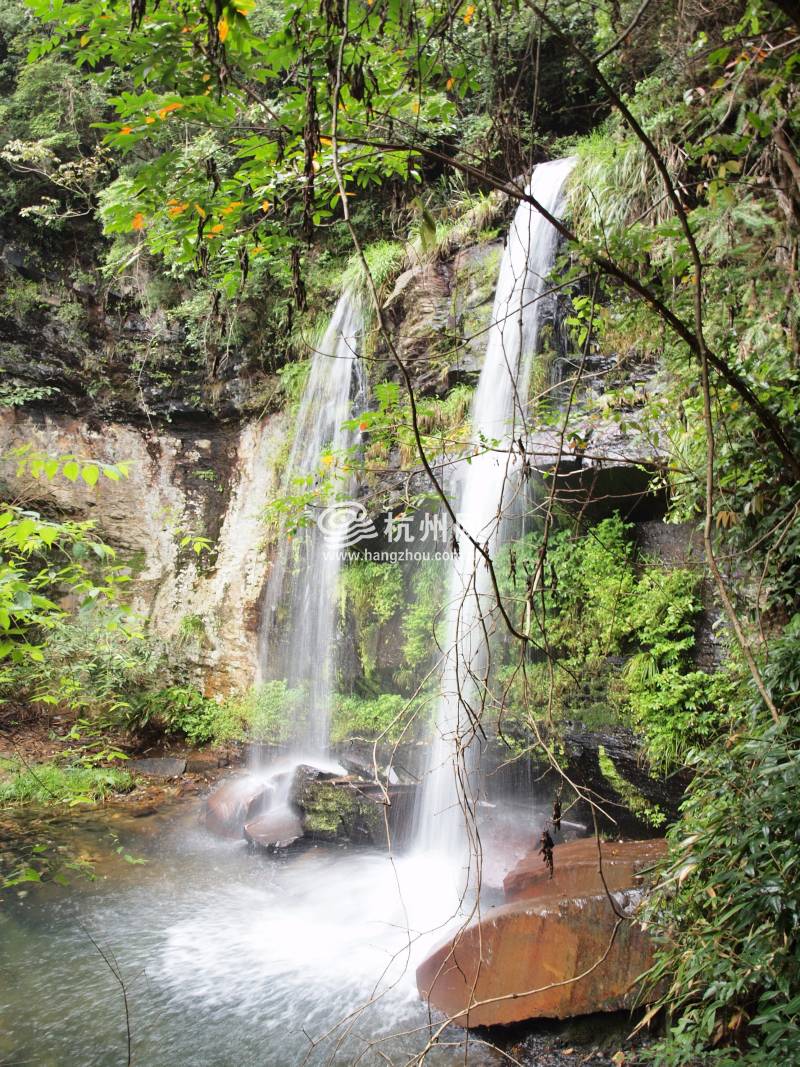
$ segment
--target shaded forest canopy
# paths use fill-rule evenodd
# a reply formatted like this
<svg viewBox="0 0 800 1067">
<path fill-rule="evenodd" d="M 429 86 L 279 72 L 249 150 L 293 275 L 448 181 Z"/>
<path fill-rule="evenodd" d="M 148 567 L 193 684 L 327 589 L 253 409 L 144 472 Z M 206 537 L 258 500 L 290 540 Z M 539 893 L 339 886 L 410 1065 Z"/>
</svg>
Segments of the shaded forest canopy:
<svg viewBox="0 0 800 1067">
<path fill-rule="evenodd" d="M 703 562 L 667 569 L 634 547 L 624 515 L 589 518 L 542 476 L 543 500 L 526 537 L 490 560 L 500 598 L 519 598 L 512 569 L 539 577 L 527 604 L 527 632 L 511 607 L 503 673 L 506 699 L 493 728 L 523 748 L 543 719 L 553 728 L 592 709 L 635 728 L 654 767 L 694 774 L 650 910 L 670 1021 L 654 1055 L 660 1064 L 798 1062 L 796 1027 L 800 997 L 798 778 L 800 774 L 800 418 L 798 311 L 800 6 L 787 1 L 565 0 L 479 3 L 331 0 L 322 3 L 118 0 L 15 0 L 0 11 L 1 406 L 9 412 L 57 411 L 100 424 L 113 417 L 138 425 L 226 427 L 297 405 L 316 338 L 343 286 L 358 288 L 369 316 L 365 355 L 372 398 L 355 421 L 369 446 L 330 459 L 316 484 L 269 503 L 264 536 L 337 493 L 340 468 L 356 472 L 374 509 L 449 505 L 444 467 L 471 449 L 469 414 L 474 377 L 462 370 L 466 329 L 428 330 L 417 349 L 399 344 L 398 280 L 410 269 L 436 271 L 464 247 L 498 245 L 535 163 L 575 155 L 557 272 L 563 337 L 546 337 L 527 403 L 537 429 L 555 435 L 563 454 L 589 462 L 602 430 L 631 438 L 664 520 L 693 527 Z M 119 556 L 94 525 L 17 498 L 9 484 L 0 519 L 0 676 L 6 709 L 65 707 L 85 724 L 74 735 L 84 765 L 113 765 L 119 732 L 153 729 L 204 743 L 245 736 L 277 742 L 304 698 L 280 680 L 220 702 L 205 697 L 192 653 L 203 644 L 205 621 L 188 613 L 170 642 L 126 609 L 126 587 L 136 579 L 136 560 Z M 425 717 L 425 698 L 408 707 L 428 675 L 442 592 L 442 573 L 359 562 L 344 570 L 339 597 L 357 671 L 338 688 L 335 736 L 377 736 Z M 3 458 L 30 477 L 94 486 L 128 477 L 125 455 L 107 465 L 76 455 L 44 456 L 31 444 Z M 183 556 L 213 570 L 216 540 L 210 527 L 175 530 Z M 715 618 L 719 662 L 697 663 L 699 618 Z M 104 790 L 84 777 L 74 791 L 85 800 Z M 388 633 L 401 634 L 391 662 L 380 661 Z M 514 665 L 531 661 L 523 688 Z"/>
</svg>

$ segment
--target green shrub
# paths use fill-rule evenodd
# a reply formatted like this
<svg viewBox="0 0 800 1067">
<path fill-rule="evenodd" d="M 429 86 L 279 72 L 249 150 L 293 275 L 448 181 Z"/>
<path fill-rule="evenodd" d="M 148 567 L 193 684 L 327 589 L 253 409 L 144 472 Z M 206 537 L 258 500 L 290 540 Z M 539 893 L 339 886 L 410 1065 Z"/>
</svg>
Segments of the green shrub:
<svg viewBox="0 0 800 1067">
<path fill-rule="evenodd" d="M 410 701 L 401 695 L 390 693 L 384 693 L 370 699 L 339 695 L 335 698 L 331 729 L 331 741 L 340 742 L 355 738 L 373 740 L 379 737 L 388 742 L 398 740 L 408 722 L 420 711 L 420 700 Z"/>
<path fill-rule="evenodd" d="M 240 738 L 242 734 L 242 722 L 230 702 L 219 703 L 214 700 L 206 698 L 196 689 L 176 686 L 158 692 L 154 697 L 163 709 L 162 716 L 168 731 L 182 733 L 192 745 L 224 742 Z"/>
<path fill-rule="evenodd" d="M 523 721 L 530 710 L 541 715 L 550 703 L 555 714 L 597 724 L 623 720 L 642 734 L 650 760 L 666 770 L 678 764 L 688 749 L 712 741 L 724 732 L 730 719 L 729 705 L 738 683 L 735 667 L 714 675 L 698 669 L 694 661 L 696 624 L 702 608 L 698 575 L 684 568 L 666 569 L 646 559 L 637 559 L 628 536 L 629 527 L 616 514 L 576 537 L 568 530 L 556 531 L 551 538 L 545 568 L 544 608 L 540 597 L 534 601 L 533 635 L 556 657 L 553 675 L 544 662 L 531 663 L 523 676 L 514 663 L 503 665 L 499 677 L 507 696 L 503 716 L 508 723 Z M 523 614 L 525 574 L 535 572 L 541 539 L 533 534 L 505 547 L 498 560 L 498 572 L 512 619 Z M 619 662 L 628 659 L 621 672 Z"/>
<path fill-rule="evenodd" d="M 267 744 L 283 744 L 302 731 L 308 716 L 307 694 L 300 688 L 290 688 L 284 680 L 273 680 L 253 687 L 241 698 L 230 703 L 229 714 L 241 720 L 243 733 L 251 740 Z"/>
<path fill-rule="evenodd" d="M 800 952 L 796 936 L 800 923 L 800 804 L 800 735 L 795 724 L 783 718 L 780 725 L 759 726 L 738 736 L 732 745 L 717 744 L 705 752 L 696 752 L 690 761 L 696 775 L 683 807 L 682 818 L 669 834 L 670 850 L 657 891 L 647 907 L 657 942 L 657 961 L 651 977 L 667 984 L 660 1000 L 677 1019 L 654 1057 L 657 1063 L 670 1067 L 688 1063 L 729 1064 L 798 1064 L 797 1028 L 800 1017 Z"/>
<path fill-rule="evenodd" d="M 380 627 L 389 621 L 400 606 L 403 599 L 403 577 L 399 564 L 356 561 L 342 568 L 339 581 L 341 617 L 350 619 L 355 629 L 361 667 L 367 680 L 374 676 L 377 666 L 377 640 Z"/>
<path fill-rule="evenodd" d="M 446 583 L 445 570 L 441 563 L 434 561 L 425 561 L 416 569 L 411 582 L 411 596 L 405 606 L 401 626 L 404 641 L 402 650 L 404 667 L 397 677 L 398 682 L 411 687 L 419 678 L 420 673 L 432 665 L 438 642 L 442 640 L 442 630 L 445 624 L 445 613 L 444 608 Z"/>
</svg>

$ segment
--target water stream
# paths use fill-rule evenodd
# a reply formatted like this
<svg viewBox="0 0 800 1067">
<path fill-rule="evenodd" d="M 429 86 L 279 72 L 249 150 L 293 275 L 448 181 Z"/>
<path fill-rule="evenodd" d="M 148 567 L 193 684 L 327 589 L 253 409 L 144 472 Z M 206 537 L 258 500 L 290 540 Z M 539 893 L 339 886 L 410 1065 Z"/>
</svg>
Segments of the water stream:
<svg viewBox="0 0 800 1067">
<path fill-rule="evenodd" d="M 290 747 L 298 753 L 321 755 L 327 752 L 330 722 L 332 654 L 335 631 L 338 577 L 342 561 L 334 543 L 324 537 L 314 521 L 293 531 L 284 521 L 278 531 L 275 555 L 262 602 L 262 622 L 259 644 L 258 681 L 277 679 L 301 690 L 305 714 L 298 716 Z M 341 295 L 325 333 L 312 358 L 308 377 L 291 430 L 292 443 L 280 492 L 284 498 L 311 496 L 321 489 L 326 501 L 345 494 L 351 483 L 340 457 L 354 444 L 356 435 L 343 427 L 352 412 L 355 397 L 363 394 L 363 381 L 358 353 L 364 324 L 359 301 L 350 291 Z"/>
<path fill-rule="evenodd" d="M 548 278 L 554 263 L 559 234 L 530 204 L 522 202 L 513 218 L 501 264 L 485 358 L 472 407 L 472 440 L 485 442 L 486 448 L 459 470 L 455 496 L 457 517 L 470 536 L 492 556 L 508 534 L 508 523 L 524 490 L 519 474 L 520 456 L 515 450 L 518 439 L 527 437 L 527 402 L 532 362 L 537 349 L 540 323 L 548 300 Z M 421 850 L 439 856 L 449 856 L 456 867 L 465 865 L 477 842 L 468 840 L 479 800 L 477 725 L 486 684 L 489 640 L 497 625 L 497 608 L 488 570 L 480 554 L 462 534 L 459 554 L 453 562 L 449 581 L 446 656 L 434 735 L 416 821 L 416 839 Z M 563 209 L 564 185 L 575 161 L 569 158 L 536 166 L 528 190 L 553 215 Z"/>
</svg>

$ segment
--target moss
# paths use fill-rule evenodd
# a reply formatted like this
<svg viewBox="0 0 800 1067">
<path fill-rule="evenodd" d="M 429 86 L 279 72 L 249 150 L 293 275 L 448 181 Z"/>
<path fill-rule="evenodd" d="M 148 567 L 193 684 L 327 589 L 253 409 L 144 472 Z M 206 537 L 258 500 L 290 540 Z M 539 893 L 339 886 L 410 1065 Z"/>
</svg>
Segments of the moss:
<svg viewBox="0 0 800 1067">
<path fill-rule="evenodd" d="M 603 776 L 618 796 L 632 813 L 654 828 L 662 826 L 666 819 L 666 814 L 656 805 L 652 804 L 638 791 L 634 785 L 620 775 L 611 759 L 601 744 L 598 748 L 598 760 L 601 772 Z"/>
<path fill-rule="evenodd" d="M 378 805 L 360 797 L 351 788 L 333 785 L 329 780 L 307 782 L 304 786 L 299 801 L 304 813 L 304 824 L 307 835 L 323 840 L 375 841 L 379 840 L 383 825 L 382 813 Z"/>
</svg>

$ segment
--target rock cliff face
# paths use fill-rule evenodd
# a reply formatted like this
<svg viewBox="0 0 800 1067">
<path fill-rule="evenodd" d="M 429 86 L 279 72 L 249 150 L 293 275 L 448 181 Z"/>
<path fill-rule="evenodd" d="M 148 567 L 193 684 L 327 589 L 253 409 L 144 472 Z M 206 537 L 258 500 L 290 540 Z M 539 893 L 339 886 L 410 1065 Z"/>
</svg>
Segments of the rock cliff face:
<svg viewBox="0 0 800 1067">
<path fill-rule="evenodd" d="M 117 550 L 119 562 L 129 568 L 132 580 L 129 594 L 133 608 L 149 619 L 154 632 L 168 638 L 189 630 L 184 620 L 193 619 L 191 657 L 202 671 L 209 694 L 243 688 L 253 681 L 259 599 L 268 564 L 260 515 L 275 486 L 277 464 L 285 431 L 285 419 L 279 415 L 228 427 L 216 425 L 190 431 L 146 427 L 114 421 L 104 422 L 60 414 L 14 410 L 0 411 L 0 455 L 23 443 L 48 454 L 74 453 L 84 459 L 108 463 L 130 461 L 130 476 L 115 483 L 102 478 L 95 487 L 17 476 L 14 459 L 6 459 L 2 473 L 15 499 L 48 512 L 95 521 L 99 533 Z M 209 553 L 199 556 L 179 543 L 186 534 L 207 536 L 215 543 Z"/>
<path fill-rule="evenodd" d="M 101 536 L 117 550 L 119 562 L 130 569 L 129 595 L 133 608 L 150 620 L 152 631 L 168 639 L 181 633 L 190 618 L 192 637 L 185 649 L 210 695 L 245 689 L 255 678 L 260 596 L 270 564 L 266 527 L 259 517 L 277 489 L 292 415 L 276 408 L 277 382 L 252 368 L 252 353 L 227 353 L 213 369 L 193 359 L 180 334 L 157 311 L 148 316 L 132 300 L 102 292 L 94 283 L 76 287 L 63 277 L 48 274 L 37 258 L 10 255 L 8 244 L 0 253 L 0 282 L 20 299 L 0 313 L 0 368 L 15 390 L 32 396 L 20 406 L 0 406 L 0 477 L 13 499 L 64 517 L 93 519 Z M 463 249 L 445 262 L 414 267 L 398 283 L 390 307 L 400 348 L 412 363 L 420 390 L 441 391 L 479 369 L 480 345 L 450 368 L 443 354 L 455 336 L 481 329 L 489 320 L 499 253 L 498 241 Z M 130 477 L 114 483 L 103 479 L 95 486 L 18 476 L 12 449 L 23 444 L 49 454 L 70 454 L 104 463 L 130 461 Z M 198 557 L 179 542 L 188 534 L 210 538 L 214 548 Z"/>
</svg>

